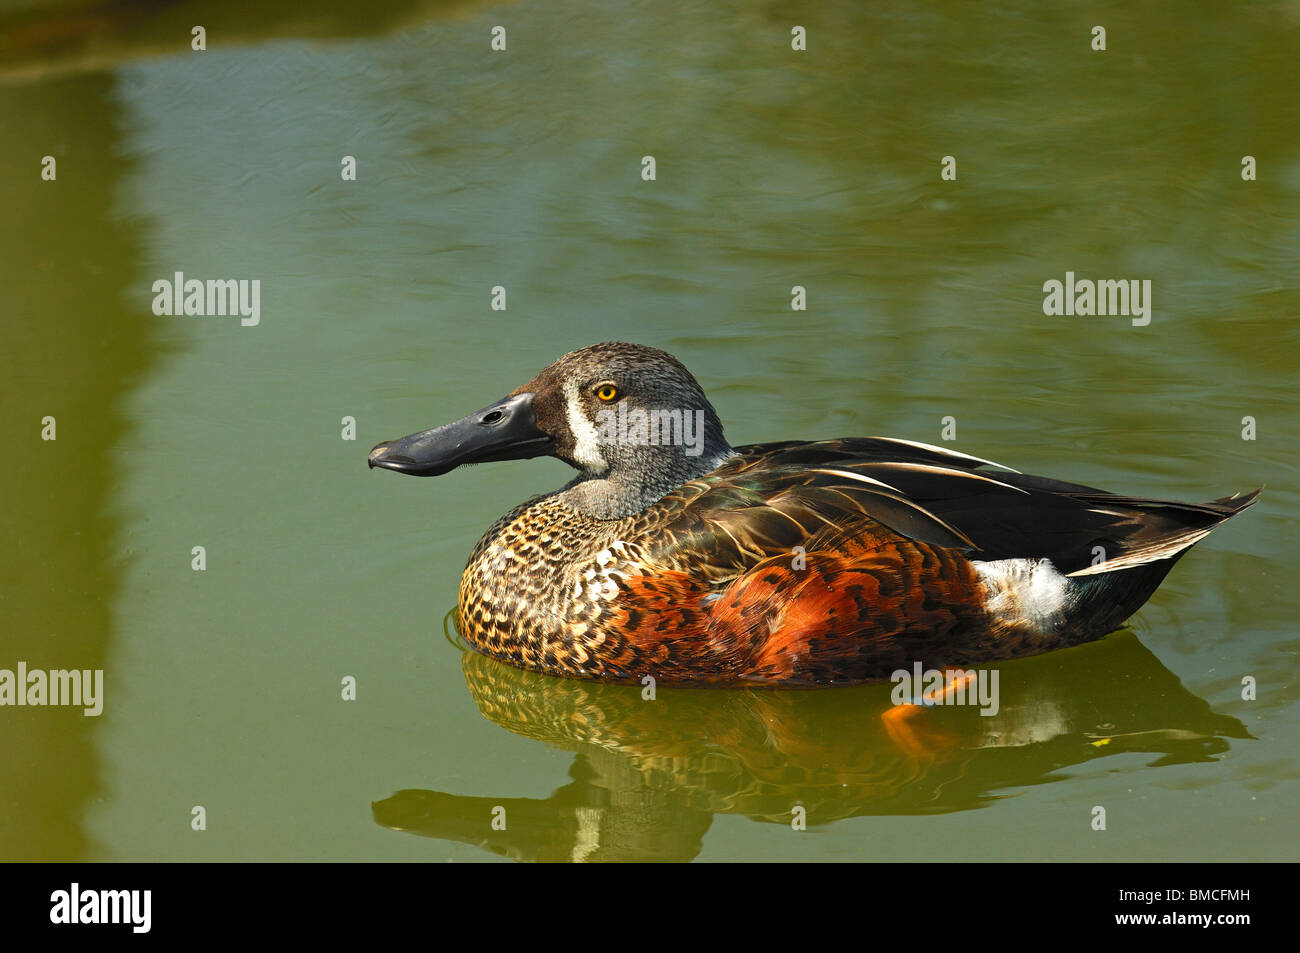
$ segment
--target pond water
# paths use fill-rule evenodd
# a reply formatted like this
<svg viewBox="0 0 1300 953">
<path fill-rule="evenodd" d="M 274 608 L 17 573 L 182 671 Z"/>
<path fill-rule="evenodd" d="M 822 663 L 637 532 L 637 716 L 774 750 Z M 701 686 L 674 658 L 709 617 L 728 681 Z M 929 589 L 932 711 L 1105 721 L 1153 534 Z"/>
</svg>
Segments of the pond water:
<svg viewBox="0 0 1300 953">
<path fill-rule="evenodd" d="M 308 17 L 286 0 L 226 4 L 206 22 L 187 5 L 0 5 L 4 319 L 8 371 L 0 385 L 5 444 L 0 667 L 103 669 L 105 709 L 0 708 L 0 858 L 115 860 L 856 859 L 1296 860 L 1298 751 L 1296 545 L 1300 280 L 1300 16 L 1294 3 L 1145 5 L 935 4 L 560 4 L 395 3 L 379 10 L 330 3 Z M 507 393 L 564 351 L 602 340 L 632 340 L 674 352 L 700 379 L 735 443 L 880 434 L 940 444 L 949 417 L 956 449 L 1029 471 L 1136 495 L 1199 501 L 1267 485 L 1260 502 L 1194 548 L 1127 629 L 1094 644 L 1001 665 L 1001 710 L 934 709 L 903 738 L 883 721 L 890 685 L 819 691 L 641 690 L 531 675 L 461 651 L 443 632 L 469 549 L 498 514 L 569 477 L 557 460 L 500 463 L 419 481 L 365 468 L 371 444 L 455 419 Z M 1151 319 L 1044 315 L 1044 282 L 1076 277 L 1151 281 Z M 259 281 L 259 317 L 155 315 L 154 283 L 174 276 Z M 807 28 L 807 51 L 791 50 L 793 26 Z M 190 49 L 194 24 L 206 27 L 206 51 Z M 489 49 L 495 25 L 506 27 L 507 50 Z M 806 288 L 807 310 L 791 310 L 793 286 Z"/>
</svg>

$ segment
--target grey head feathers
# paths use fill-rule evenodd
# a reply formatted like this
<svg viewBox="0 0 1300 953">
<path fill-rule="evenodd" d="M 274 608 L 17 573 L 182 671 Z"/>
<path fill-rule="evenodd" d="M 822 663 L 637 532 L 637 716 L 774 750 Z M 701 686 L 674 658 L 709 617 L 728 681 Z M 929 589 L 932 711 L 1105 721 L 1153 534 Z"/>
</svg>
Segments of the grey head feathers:
<svg viewBox="0 0 1300 953">
<path fill-rule="evenodd" d="M 511 394 L 534 393 L 532 405 L 538 427 L 556 442 L 552 454 L 580 471 L 578 476 L 558 492 L 562 502 L 581 513 L 600 519 L 619 519 L 642 510 L 685 483 L 717 468 L 735 454 L 725 438 L 719 417 L 692 374 L 672 355 L 657 349 L 629 343 L 609 342 L 585 347 L 563 355 Z"/>
</svg>

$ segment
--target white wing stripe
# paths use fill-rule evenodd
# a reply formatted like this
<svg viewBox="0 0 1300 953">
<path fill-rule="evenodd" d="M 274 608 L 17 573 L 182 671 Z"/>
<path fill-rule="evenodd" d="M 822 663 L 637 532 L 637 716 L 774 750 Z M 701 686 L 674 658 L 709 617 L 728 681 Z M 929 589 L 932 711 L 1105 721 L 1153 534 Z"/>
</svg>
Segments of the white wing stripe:
<svg viewBox="0 0 1300 953">
<path fill-rule="evenodd" d="M 812 468 L 810 472 L 822 473 L 830 475 L 834 475 L 853 479 L 885 488 L 893 492 L 901 494 L 903 492 L 895 487 L 870 477 L 863 475 L 841 470 L 829 468 Z"/>
<path fill-rule="evenodd" d="M 1026 495 L 1030 495 L 1027 491 L 983 475 L 965 471 L 930 465 L 910 463 L 875 463 L 871 464 L 863 464 L 876 467 L 913 470 L 941 474 L 986 482 L 1022 493 Z"/>
<path fill-rule="evenodd" d="M 996 462 L 962 453 L 953 450 L 924 443 L 896 438 L 876 437 L 875 439 L 904 445 L 926 450 L 962 460 L 990 465 L 1014 473 L 1021 472 Z"/>
</svg>

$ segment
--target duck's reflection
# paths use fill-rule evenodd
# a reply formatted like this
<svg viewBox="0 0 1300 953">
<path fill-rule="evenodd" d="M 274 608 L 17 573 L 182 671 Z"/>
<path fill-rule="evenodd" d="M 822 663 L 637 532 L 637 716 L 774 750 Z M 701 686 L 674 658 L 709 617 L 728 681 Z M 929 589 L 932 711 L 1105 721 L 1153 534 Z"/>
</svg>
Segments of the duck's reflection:
<svg viewBox="0 0 1300 953">
<path fill-rule="evenodd" d="M 1238 719 L 1214 713 L 1206 702 L 1192 694 L 1127 630 L 1090 645 L 1000 665 L 1000 710 L 986 717 L 973 707 L 928 707 L 901 721 L 881 716 L 890 709 L 890 684 L 810 691 L 661 689 L 648 701 L 639 687 L 564 680 L 518 670 L 470 652 L 463 657 L 464 674 L 481 714 L 512 732 L 577 752 L 567 784 L 545 799 L 466 796 L 407 789 L 373 805 L 375 821 L 392 829 L 471 844 L 522 861 L 686 860 L 696 856 L 715 813 L 739 814 L 761 821 L 790 824 L 796 804 L 804 807 L 809 828 L 858 815 L 943 813 L 977 808 L 1017 787 L 1054 780 L 1061 769 L 1118 753 L 1156 753 L 1152 765 L 1207 761 L 1228 748 L 1227 738 L 1250 737 Z M 495 808 L 505 808 L 506 830 L 492 829 Z"/>
</svg>

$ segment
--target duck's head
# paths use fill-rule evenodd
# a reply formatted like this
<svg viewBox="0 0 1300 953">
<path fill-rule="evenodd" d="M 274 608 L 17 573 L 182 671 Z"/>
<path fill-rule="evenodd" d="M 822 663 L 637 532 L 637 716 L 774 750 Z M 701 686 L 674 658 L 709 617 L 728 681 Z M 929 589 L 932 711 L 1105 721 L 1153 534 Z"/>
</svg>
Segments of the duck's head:
<svg viewBox="0 0 1300 953">
<path fill-rule="evenodd" d="M 712 470 L 734 453 L 726 442 L 718 416 L 692 374 L 674 356 L 657 349 L 626 343 L 603 343 L 566 353 L 508 396 L 458 421 L 377 445 L 370 452 L 368 465 L 420 476 L 436 476 L 467 464 L 553 455 L 579 470 L 581 475 L 565 490 L 566 503 L 598 518 L 618 518 L 640 510 L 682 484 Z"/>
</svg>

